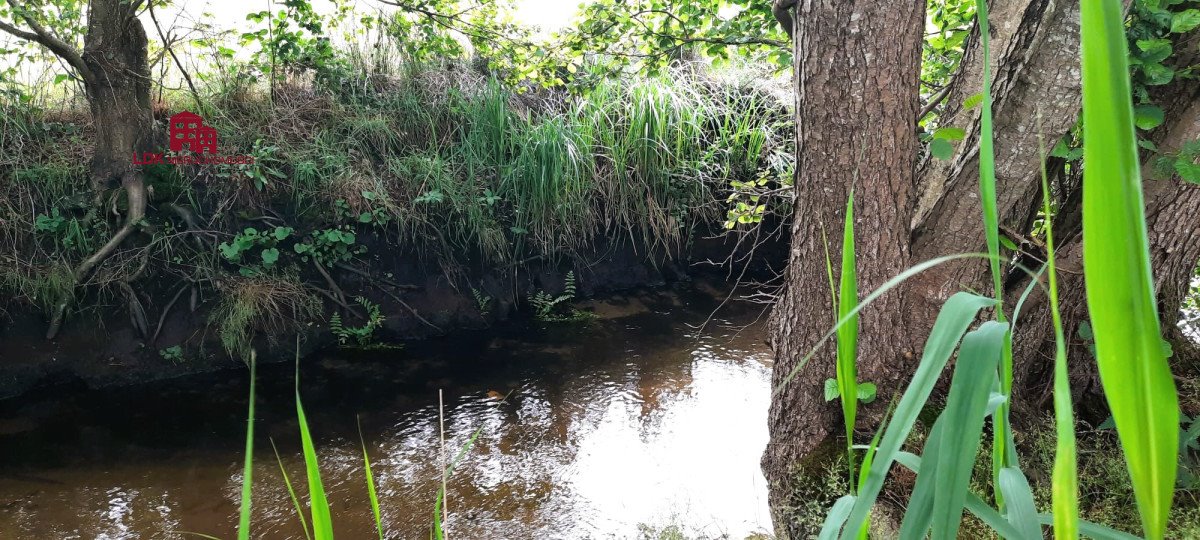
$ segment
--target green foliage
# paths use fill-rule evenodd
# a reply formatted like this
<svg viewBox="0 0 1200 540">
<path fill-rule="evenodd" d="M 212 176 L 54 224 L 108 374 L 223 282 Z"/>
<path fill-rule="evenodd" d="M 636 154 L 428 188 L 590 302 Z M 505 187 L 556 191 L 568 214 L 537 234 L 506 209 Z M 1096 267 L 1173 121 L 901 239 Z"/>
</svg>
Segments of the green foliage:
<svg viewBox="0 0 1200 540">
<path fill-rule="evenodd" d="M 173 346 L 161 349 L 158 352 L 161 358 L 172 363 L 177 363 L 183 361 L 183 350 L 180 345 Z"/>
<path fill-rule="evenodd" d="M 528 296 L 528 301 L 534 309 L 535 318 L 540 321 L 549 322 L 565 322 L 587 320 L 594 317 L 589 313 L 566 307 L 568 303 L 575 299 L 576 291 L 575 275 L 573 271 L 569 271 L 565 277 L 563 290 L 561 294 L 553 295 L 545 291 L 540 290 Z"/>
<path fill-rule="evenodd" d="M 362 326 L 350 327 L 344 325 L 339 313 L 333 313 L 329 320 L 330 332 L 337 337 L 339 345 L 343 347 L 352 346 L 358 348 L 368 348 L 373 344 L 375 331 L 383 324 L 385 318 L 381 313 L 379 305 L 372 302 L 360 296 L 354 299 L 366 312 L 366 319 Z"/>
<path fill-rule="evenodd" d="M 1085 153 L 1083 216 L 1085 274 L 1090 318 L 1095 335 L 1097 362 L 1108 402 L 1116 422 L 1147 537 L 1161 538 L 1165 531 L 1176 477 L 1179 411 L 1175 386 L 1163 348 L 1151 272 L 1132 107 L 1130 103 L 1130 77 L 1124 61 L 1127 57 L 1121 3 L 1114 1 L 1084 3 L 1082 11 Z"/>
<path fill-rule="evenodd" d="M 476 303 L 477 309 L 481 316 L 485 318 L 491 313 L 492 306 L 494 302 L 493 298 L 475 287 L 471 287 L 472 295 Z"/>
<path fill-rule="evenodd" d="M 366 252 L 366 246 L 357 243 L 357 237 L 350 226 L 345 225 L 338 227 L 313 231 L 308 240 L 293 245 L 293 251 L 300 256 L 302 261 L 307 262 L 311 259 L 320 264 L 331 267 L 338 263 L 350 261 L 355 255 L 360 255 Z"/>
<path fill-rule="evenodd" d="M 268 231 L 260 231 L 252 227 L 245 229 L 230 241 L 221 243 L 217 248 L 226 261 L 238 265 L 240 274 L 249 277 L 258 275 L 275 267 L 280 258 L 279 244 L 290 237 L 294 230 L 289 227 L 277 227 Z"/>
<path fill-rule="evenodd" d="M 252 487 L 253 457 L 256 387 L 256 352 L 252 349 L 249 355 L 250 377 L 250 386 L 248 400 L 248 408 L 242 484 L 240 503 L 238 534 L 238 540 L 249 540 L 252 514 Z"/>
</svg>

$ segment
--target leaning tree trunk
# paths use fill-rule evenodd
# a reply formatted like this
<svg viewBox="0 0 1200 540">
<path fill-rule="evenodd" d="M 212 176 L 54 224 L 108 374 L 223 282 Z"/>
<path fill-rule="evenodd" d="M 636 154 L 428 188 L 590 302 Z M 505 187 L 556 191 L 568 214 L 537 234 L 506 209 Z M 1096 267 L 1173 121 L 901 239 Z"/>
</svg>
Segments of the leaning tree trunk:
<svg viewBox="0 0 1200 540">
<path fill-rule="evenodd" d="M 883 3 L 870 0 L 798 3 L 794 17 L 795 69 L 798 155 L 792 240 L 785 291 L 772 315 L 772 344 L 777 358 L 771 383 L 778 389 L 769 414 L 770 443 L 763 457 L 763 467 L 771 485 L 770 500 L 780 537 L 807 532 L 791 530 L 786 518 L 793 466 L 829 434 L 838 412 L 824 401 L 821 379 L 833 374 L 833 353 L 826 347 L 789 383 L 788 378 L 829 327 L 833 319 L 822 232 L 834 241 L 829 246 L 831 258 L 839 260 L 844 206 L 852 188 L 856 193 L 856 234 L 871 241 L 860 243 L 858 251 L 860 289 L 871 290 L 908 265 L 908 228 L 915 191 L 913 179 L 919 147 L 914 127 L 919 107 L 918 79 L 925 4 L 923 0 Z M 912 340 L 905 339 L 906 319 L 899 295 L 888 295 L 863 315 L 861 347 L 860 378 L 865 381 L 892 380 L 911 370 L 915 351 Z"/>
</svg>

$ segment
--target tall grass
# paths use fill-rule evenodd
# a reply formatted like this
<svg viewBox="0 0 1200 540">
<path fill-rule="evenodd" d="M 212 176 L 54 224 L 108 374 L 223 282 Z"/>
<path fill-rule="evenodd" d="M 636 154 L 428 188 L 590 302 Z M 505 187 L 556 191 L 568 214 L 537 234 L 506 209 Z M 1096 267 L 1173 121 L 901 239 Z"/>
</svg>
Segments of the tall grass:
<svg viewBox="0 0 1200 540">
<path fill-rule="evenodd" d="M 250 386 L 249 391 L 247 423 L 245 441 L 245 452 L 239 517 L 238 534 L 239 540 L 249 540 L 250 534 L 252 507 L 253 441 L 254 437 L 256 386 L 256 352 L 252 350 L 250 354 Z"/>
<path fill-rule="evenodd" d="M 1084 179 L 1083 218 L 1085 282 L 1100 375 L 1125 456 L 1146 535 L 1151 538 L 1164 537 L 1176 477 L 1179 424 L 1178 398 L 1161 337 L 1150 261 L 1133 115 L 1122 4 L 1117 0 L 1089 0 L 1081 5 L 1083 73 Z"/>
</svg>

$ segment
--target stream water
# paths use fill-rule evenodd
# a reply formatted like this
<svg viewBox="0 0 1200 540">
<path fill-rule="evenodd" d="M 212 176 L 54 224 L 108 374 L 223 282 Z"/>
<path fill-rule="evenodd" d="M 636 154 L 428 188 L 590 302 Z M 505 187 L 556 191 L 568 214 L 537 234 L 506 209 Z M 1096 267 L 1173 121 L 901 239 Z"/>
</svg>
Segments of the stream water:
<svg viewBox="0 0 1200 540">
<path fill-rule="evenodd" d="M 658 538 L 649 532 L 674 525 L 690 537 L 741 539 L 770 529 L 765 483 L 757 464 L 765 443 L 770 368 L 757 308 L 738 304 L 720 311 L 700 330 L 722 295 L 701 283 L 664 291 L 619 296 L 589 305 L 600 317 L 588 323 L 531 323 L 463 333 L 374 353 L 330 353 L 301 361 L 301 389 L 339 539 L 376 539 L 365 480 L 359 424 L 379 490 L 383 524 L 390 538 L 428 539 L 436 491 L 440 482 L 438 390 L 444 391 L 446 450 L 452 455 L 479 429 L 479 435 L 448 482 L 449 537 L 456 539 L 557 539 Z M 248 382 L 247 369 L 138 387 L 68 392 L 56 390 L 0 404 L 0 539 L 54 539 L 199 538 L 187 532 L 235 539 L 241 481 Z M 293 365 L 260 366 L 256 425 L 252 531 L 254 538 L 304 538 L 303 532 L 280 473 L 280 462 L 303 499 L 307 493 L 293 398 Z"/>
</svg>

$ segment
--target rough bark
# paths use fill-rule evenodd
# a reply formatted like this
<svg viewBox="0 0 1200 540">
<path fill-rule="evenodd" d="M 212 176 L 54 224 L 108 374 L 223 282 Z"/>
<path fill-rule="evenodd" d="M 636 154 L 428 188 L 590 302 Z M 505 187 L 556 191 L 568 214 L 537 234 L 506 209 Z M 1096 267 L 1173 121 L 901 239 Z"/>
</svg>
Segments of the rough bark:
<svg viewBox="0 0 1200 540">
<path fill-rule="evenodd" d="M 134 152 L 150 151 L 153 122 L 150 95 L 151 80 L 148 59 L 148 45 L 146 33 L 135 12 L 142 3 L 117 0 L 91 0 L 88 9 L 88 28 L 81 57 L 90 75 L 84 78 L 84 84 L 96 131 L 96 144 L 91 165 L 93 189 L 100 191 L 111 186 L 113 182 L 123 179 L 132 168 L 131 157 Z M 141 205 L 144 209 L 144 197 L 139 174 L 136 182 L 123 182 L 130 198 L 130 207 Z M 138 192 L 136 196 L 128 190 L 132 187 Z"/>
<path fill-rule="evenodd" d="M 1172 343 L 1174 352 L 1172 363 L 1177 368 L 1195 370 L 1200 360 L 1195 345 L 1184 336 L 1177 326 L 1181 304 L 1187 293 L 1189 283 L 1200 257 L 1200 235 L 1196 234 L 1197 225 L 1196 216 L 1200 214 L 1200 186 L 1177 178 L 1154 178 L 1149 159 L 1143 166 L 1147 229 L 1161 322 L 1166 338 Z M 1068 345 L 1072 392 L 1080 407 L 1080 416 L 1095 423 L 1108 415 L 1100 398 L 1103 394 L 1092 354 L 1087 341 L 1079 337 L 1079 325 L 1088 320 L 1082 265 L 1082 238 L 1077 228 L 1078 220 L 1068 216 L 1066 240 L 1058 249 L 1060 302 Z M 1022 324 L 1014 338 L 1014 356 L 1017 363 L 1014 386 L 1023 390 L 1024 399 L 1017 402 L 1026 414 L 1046 408 L 1051 395 L 1053 338 L 1048 307 L 1044 295 L 1035 292 L 1027 302 Z M 1194 81 L 1185 81 L 1186 88 L 1175 87 L 1174 99 L 1166 105 L 1168 122 L 1153 133 L 1152 138 L 1162 151 L 1169 153 L 1188 141 L 1200 139 L 1200 91 Z M 1013 287 L 1012 295 L 1025 286 Z"/>
<path fill-rule="evenodd" d="M 1002 226 L 1021 231 L 1031 203 L 1038 194 L 1042 139 L 1050 147 L 1075 125 L 1081 101 L 1078 61 L 1079 43 L 1079 1 L 1025 0 L 994 3 L 990 19 L 994 29 L 993 50 L 994 141 L 996 152 L 997 207 Z M 986 251 L 978 182 L 979 174 L 980 108 L 962 109 L 960 101 L 981 91 L 982 57 L 975 34 L 954 85 L 959 91 L 944 124 L 964 128 L 968 137 L 960 142 L 955 156 L 951 161 L 927 160 L 920 173 L 921 197 L 913 224 L 913 259 L 924 260 L 953 253 Z M 924 308 L 926 321 L 952 293 L 962 290 L 989 290 L 987 262 L 979 260 L 965 260 L 936 268 L 919 278 L 919 285 L 913 287 L 915 306 Z"/>
<path fill-rule="evenodd" d="M 918 144 L 914 127 L 919 106 L 917 74 L 924 21 L 924 1 L 916 0 L 885 4 L 869 0 L 833 2 L 801 2 L 796 6 L 794 33 L 798 156 L 794 216 L 786 292 L 772 315 L 772 343 L 776 358 L 772 383 L 778 389 L 768 418 L 772 442 L 763 456 L 763 466 L 771 483 L 771 503 L 781 537 L 805 531 L 789 531 L 786 522 L 790 474 L 795 463 L 826 437 L 837 420 L 835 408 L 825 403 L 821 384 L 812 383 L 833 376 L 833 348 L 826 347 L 804 367 L 799 378 L 787 384 L 787 378 L 830 326 L 832 304 L 826 271 L 822 230 L 830 239 L 840 239 L 845 203 L 852 186 L 858 194 L 855 212 L 857 234 L 871 240 L 860 244 L 858 251 L 860 289 L 868 290 L 878 286 L 908 265 L 908 228 L 915 191 L 913 181 Z M 899 295 L 888 295 L 863 316 L 862 325 L 873 330 L 861 336 L 859 374 L 864 381 L 893 380 L 912 368 L 913 351 Z M 841 258 L 836 240 L 828 247 L 834 260 Z"/>
<path fill-rule="evenodd" d="M 57 55 L 73 68 L 83 83 L 96 131 L 95 144 L 90 166 L 94 207 L 89 219 L 105 207 L 105 194 L 118 180 L 125 195 L 125 215 L 123 224 L 100 249 L 82 261 L 75 269 L 75 281 L 81 283 L 130 236 L 144 217 L 147 205 L 147 195 L 141 171 L 131 163 L 133 156 L 150 150 L 154 127 L 150 97 L 151 78 L 149 69 L 147 35 L 136 14 L 143 4 L 141 0 L 93 0 L 88 3 L 87 26 L 82 53 L 56 37 L 39 22 L 36 16 L 20 3 L 12 2 L 14 16 L 26 29 L 0 21 L 0 31 L 40 44 Z M 58 305 L 47 332 L 47 339 L 57 334 L 69 304 Z"/>
</svg>

